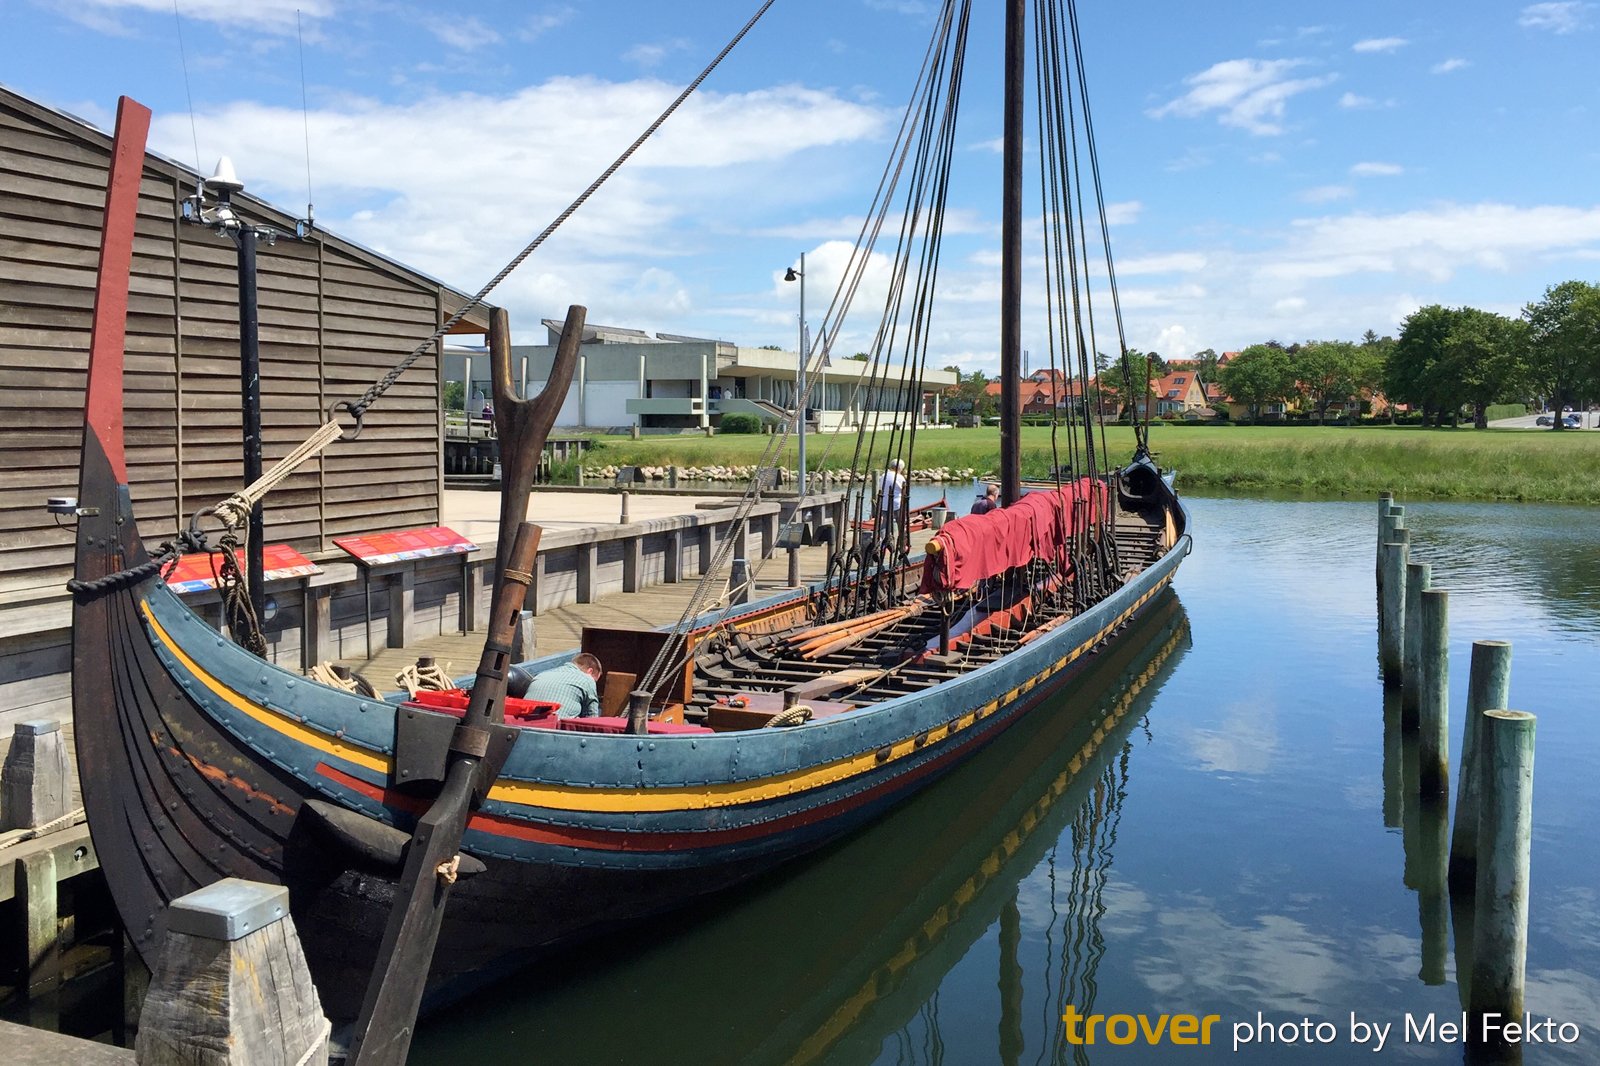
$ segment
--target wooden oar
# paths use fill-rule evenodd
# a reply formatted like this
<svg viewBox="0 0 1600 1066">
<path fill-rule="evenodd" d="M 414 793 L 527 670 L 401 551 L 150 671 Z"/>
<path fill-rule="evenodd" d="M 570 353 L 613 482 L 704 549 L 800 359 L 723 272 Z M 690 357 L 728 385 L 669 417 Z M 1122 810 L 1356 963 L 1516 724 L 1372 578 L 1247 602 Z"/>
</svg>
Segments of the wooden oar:
<svg viewBox="0 0 1600 1066">
<path fill-rule="evenodd" d="M 491 313 L 490 334 L 496 426 L 500 436 L 503 490 L 490 627 L 467 712 L 458 725 L 445 716 L 413 711 L 396 738 L 395 777 L 403 760 L 437 758 L 439 753 L 428 737 L 448 738 L 444 780 L 437 797 L 415 828 L 347 1060 L 355 1066 L 401 1066 L 405 1062 L 450 890 L 458 875 L 457 851 L 471 810 L 481 802 L 515 740 L 515 731 L 503 725 L 503 710 L 517 617 L 525 601 L 537 555 L 540 528 L 525 521 L 530 490 L 544 444 L 573 376 L 587 310 L 577 305 L 570 307 L 547 386 L 532 401 L 519 398 L 512 389 L 510 334 L 505 310 Z"/>
</svg>

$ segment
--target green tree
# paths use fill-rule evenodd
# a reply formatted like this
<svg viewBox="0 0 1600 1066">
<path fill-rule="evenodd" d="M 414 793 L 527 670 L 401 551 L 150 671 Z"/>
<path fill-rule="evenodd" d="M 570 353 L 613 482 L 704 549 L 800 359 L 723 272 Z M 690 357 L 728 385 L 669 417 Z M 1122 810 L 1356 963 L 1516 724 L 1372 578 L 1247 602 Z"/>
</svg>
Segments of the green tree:
<svg viewBox="0 0 1600 1066">
<path fill-rule="evenodd" d="M 1225 393 L 1237 402 L 1249 405 L 1252 421 L 1258 420 L 1262 404 L 1283 401 L 1293 388 L 1293 367 L 1291 359 L 1281 347 L 1268 344 L 1256 344 L 1245 348 L 1221 370 L 1221 384 Z"/>
<path fill-rule="evenodd" d="M 1313 341 L 1306 344 L 1294 359 L 1294 375 L 1299 391 L 1316 410 L 1319 424 L 1325 424 L 1327 407 L 1336 401 L 1346 401 L 1356 393 L 1357 347 L 1353 343 L 1342 341 Z"/>
<path fill-rule="evenodd" d="M 846 357 L 849 360 L 865 362 L 869 361 L 870 359 L 869 353 L 862 351 L 853 354 Z"/>
<path fill-rule="evenodd" d="M 1458 408 L 1464 399 L 1458 383 L 1452 380 L 1442 366 L 1445 355 L 1445 342 L 1459 314 L 1457 310 L 1435 304 L 1422 307 L 1403 320 L 1401 331 L 1387 364 L 1385 390 L 1390 399 L 1421 406 L 1425 426 L 1435 417 Z"/>
<path fill-rule="evenodd" d="M 1388 355 L 1395 345 L 1391 337 L 1370 343 L 1364 342 L 1353 350 L 1352 382 L 1354 389 L 1354 399 L 1359 403 L 1363 398 L 1374 399 L 1383 394 L 1383 385 Z M 1390 423 L 1394 422 L 1394 407 L 1391 403 L 1387 407 Z"/>
<path fill-rule="evenodd" d="M 1524 392 L 1528 380 L 1527 361 L 1528 323 L 1475 308 L 1458 309 L 1444 343 L 1443 357 L 1438 369 L 1440 373 L 1456 382 L 1466 399 L 1473 407 L 1475 429 L 1487 428 L 1486 408 L 1489 404 L 1511 400 Z"/>
<path fill-rule="evenodd" d="M 464 409 L 465 393 L 465 384 L 460 381 L 445 381 L 443 391 L 443 399 L 444 409 L 448 411 L 459 411 Z"/>
<path fill-rule="evenodd" d="M 1220 355 L 1212 349 L 1208 348 L 1197 352 L 1191 357 L 1197 368 L 1201 381 L 1206 382 L 1215 382 Z"/>
<path fill-rule="evenodd" d="M 1558 414 L 1573 396 L 1600 384 L 1600 285 L 1573 280 L 1549 287 L 1540 301 L 1528 305 L 1522 314 L 1529 327 L 1529 353 L 1528 366 L 1531 384 L 1544 395 Z M 1565 427 L 1558 416 L 1553 424 L 1557 431 Z"/>
</svg>

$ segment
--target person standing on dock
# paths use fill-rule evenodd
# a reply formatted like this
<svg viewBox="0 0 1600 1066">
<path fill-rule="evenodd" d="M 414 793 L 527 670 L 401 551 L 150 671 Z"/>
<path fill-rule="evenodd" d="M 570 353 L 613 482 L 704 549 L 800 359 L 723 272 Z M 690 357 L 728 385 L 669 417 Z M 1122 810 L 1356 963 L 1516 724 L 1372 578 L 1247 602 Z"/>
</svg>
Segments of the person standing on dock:
<svg viewBox="0 0 1600 1066">
<path fill-rule="evenodd" d="M 885 550 L 892 550 L 898 546 L 898 530 L 905 501 L 906 478 L 904 474 L 905 462 L 897 457 L 889 462 L 886 473 L 880 478 L 878 500 L 878 519 L 876 525 L 880 547 Z"/>
<path fill-rule="evenodd" d="M 524 699 L 559 704 L 558 715 L 563 718 L 599 716 L 601 709 L 596 685 L 603 672 L 600 660 L 592 654 L 582 652 L 569 663 L 538 673 L 529 685 Z"/>
</svg>

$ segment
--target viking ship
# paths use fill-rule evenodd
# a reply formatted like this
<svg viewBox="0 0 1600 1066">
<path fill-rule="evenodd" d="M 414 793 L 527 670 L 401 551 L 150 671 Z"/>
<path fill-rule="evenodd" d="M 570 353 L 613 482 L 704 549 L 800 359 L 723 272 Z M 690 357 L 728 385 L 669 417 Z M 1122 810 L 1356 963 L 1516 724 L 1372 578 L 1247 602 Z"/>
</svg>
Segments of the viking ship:
<svg viewBox="0 0 1600 1066">
<path fill-rule="evenodd" d="M 512 389 L 506 314 L 491 315 L 495 404 L 507 474 L 490 633 L 476 676 L 459 692 L 416 699 L 361 695 L 287 671 L 217 633 L 161 580 L 166 563 L 199 540 L 196 533 L 148 551 L 134 514 L 123 451 L 121 378 L 129 262 L 148 110 L 122 102 L 109 180 L 86 398 L 74 599 L 74 712 L 81 783 L 93 837 L 129 936 L 148 960 L 160 949 L 169 902 L 226 876 L 285 885 L 324 1009 L 336 1020 L 356 1019 L 357 1061 L 400 1061 L 420 998 L 436 1005 L 530 961 L 542 949 L 649 917 L 738 884 L 871 822 L 1046 703 L 1165 593 L 1190 545 L 1187 515 L 1135 419 L 1133 457 L 1113 463 L 1093 406 L 1061 411 L 1050 428 L 1049 485 L 1023 493 L 1020 448 L 1022 3 L 1008 0 L 1000 508 L 912 535 L 908 497 L 879 491 L 889 461 L 914 455 L 916 411 L 862 429 L 854 442 L 851 522 L 841 531 L 795 528 L 792 536 L 829 545 L 824 580 L 750 603 L 722 594 L 727 542 L 677 624 L 657 630 L 597 631 L 593 644 L 627 703 L 602 719 L 561 719 L 507 696 L 514 623 L 537 551 L 538 527 L 525 521 L 531 471 L 567 387 L 583 325 L 583 308 L 569 311 L 555 368 L 541 396 L 523 400 Z M 881 388 L 918 380 L 930 346 L 943 211 L 971 3 L 945 5 L 872 212 L 809 361 L 825 357 L 884 225 L 900 230 L 888 300 L 874 334 L 872 378 Z M 1090 383 L 1096 342 L 1086 260 L 1093 231 L 1110 256 L 1103 204 L 1079 194 L 1097 176 L 1072 8 L 1038 0 L 1035 44 L 1051 367 Z M 387 1028 L 390 1056 L 361 1058 L 362 1033 Z M 807 402 L 798 396 L 790 424 L 771 437 L 758 485 Z M 224 524 L 242 524 L 250 499 L 215 509 Z M 534 674 L 569 660 L 575 651 L 522 664 Z M 379 388 L 343 410 L 358 421 Z M 335 445 L 341 426 L 332 420 L 319 445 Z"/>
</svg>

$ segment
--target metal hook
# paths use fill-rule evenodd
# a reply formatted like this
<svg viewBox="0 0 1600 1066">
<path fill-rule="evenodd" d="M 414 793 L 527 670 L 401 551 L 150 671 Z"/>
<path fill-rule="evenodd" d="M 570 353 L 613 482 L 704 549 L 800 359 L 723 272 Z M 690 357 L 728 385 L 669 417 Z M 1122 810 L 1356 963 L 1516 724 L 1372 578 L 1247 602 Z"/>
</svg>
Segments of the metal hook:
<svg viewBox="0 0 1600 1066">
<path fill-rule="evenodd" d="M 330 418 L 334 418 L 341 410 L 350 413 L 355 419 L 354 429 L 341 433 L 340 439 L 344 441 L 353 441 L 358 438 L 362 430 L 364 423 L 365 408 L 349 401 L 337 401 L 329 407 Z"/>
</svg>

